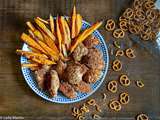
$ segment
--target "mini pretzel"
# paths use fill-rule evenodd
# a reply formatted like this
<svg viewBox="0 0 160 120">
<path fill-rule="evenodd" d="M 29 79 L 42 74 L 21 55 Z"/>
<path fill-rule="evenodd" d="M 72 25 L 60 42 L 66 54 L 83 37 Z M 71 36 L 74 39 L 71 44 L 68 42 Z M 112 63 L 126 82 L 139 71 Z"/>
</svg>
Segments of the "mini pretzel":
<svg viewBox="0 0 160 120">
<path fill-rule="evenodd" d="M 97 105 L 96 104 L 96 101 L 93 99 L 91 99 L 87 101 L 87 104 L 93 106 Z"/>
<path fill-rule="evenodd" d="M 72 110 L 72 115 L 75 117 L 80 117 L 78 116 L 82 115 L 79 109 L 74 107 Z"/>
<path fill-rule="evenodd" d="M 139 114 L 136 119 L 137 120 L 149 120 L 148 116 L 145 114 Z"/>
<path fill-rule="evenodd" d="M 116 53 L 116 57 L 119 56 L 123 56 L 124 55 L 124 51 L 122 50 L 117 50 Z"/>
<path fill-rule="evenodd" d="M 108 19 L 105 27 L 107 29 L 105 30 L 112 31 L 115 29 L 115 24 L 114 20 L 110 19 L 109 20 Z"/>
<path fill-rule="evenodd" d="M 146 3 L 145 1 L 144 7 L 147 9 L 155 8 L 153 7 L 155 6 L 153 1 L 147 1 Z"/>
<path fill-rule="evenodd" d="M 123 38 L 125 34 L 125 32 L 121 29 L 116 29 L 115 31 L 114 29 L 113 36 L 116 38 Z"/>
<path fill-rule="evenodd" d="M 133 6 L 136 10 L 137 9 L 141 8 L 143 3 L 139 0 L 134 0 Z"/>
<path fill-rule="evenodd" d="M 156 16 L 156 13 L 152 10 L 150 9 L 146 11 L 146 16 L 149 21 L 153 22 L 155 20 Z"/>
<path fill-rule="evenodd" d="M 121 109 L 121 105 L 119 101 L 115 100 L 111 101 L 109 104 L 109 108 L 115 111 L 120 111 Z"/>
<path fill-rule="evenodd" d="M 141 88 L 144 87 L 144 83 L 140 80 L 138 80 L 137 82 L 136 80 L 136 85 Z"/>
<path fill-rule="evenodd" d="M 128 104 L 130 100 L 128 93 L 121 93 L 120 96 L 120 103 L 123 104 Z"/>
<path fill-rule="evenodd" d="M 137 9 L 139 10 L 136 10 L 134 15 L 134 19 L 138 21 L 140 20 L 144 20 L 145 18 L 145 14 L 143 10 L 141 9 Z"/>
<path fill-rule="evenodd" d="M 122 68 L 122 62 L 121 64 L 120 60 L 116 59 L 118 60 L 113 61 L 112 67 L 114 71 L 120 71 Z"/>
<path fill-rule="evenodd" d="M 122 21 L 126 21 L 127 22 L 128 21 L 127 18 L 123 17 L 125 16 L 120 16 L 119 18 L 119 22 Z"/>
<path fill-rule="evenodd" d="M 132 19 L 134 14 L 134 13 L 133 9 L 129 8 L 127 8 L 123 14 L 125 18 Z"/>
<path fill-rule="evenodd" d="M 113 93 L 116 93 L 117 91 L 117 82 L 114 80 L 113 80 L 109 82 L 107 88 L 108 86 L 108 90 Z"/>
<path fill-rule="evenodd" d="M 85 112 L 85 113 L 89 112 L 89 107 L 84 103 L 80 109 L 81 112 Z"/>
<path fill-rule="evenodd" d="M 148 41 L 150 38 L 149 34 L 143 33 L 141 33 L 140 38 L 141 36 L 142 40 Z"/>
<path fill-rule="evenodd" d="M 134 53 L 134 52 L 135 51 L 130 48 L 128 48 L 128 50 L 127 48 L 125 52 L 127 57 L 130 58 L 135 58 L 136 57 Z"/>
<path fill-rule="evenodd" d="M 152 31 L 150 34 L 150 38 L 151 40 L 155 40 L 156 38 L 156 33 Z"/>
<path fill-rule="evenodd" d="M 119 25 L 120 27 L 123 31 L 127 31 L 128 30 L 127 21 L 120 21 Z"/>
<path fill-rule="evenodd" d="M 140 30 L 138 26 L 133 24 L 132 22 L 130 26 L 129 24 L 129 29 L 130 33 L 137 34 L 138 34 Z"/>
<path fill-rule="evenodd" d="M 131 82 L 130 81 L 130 80 L 127 75 L 121 75 L 119 80 L 121 85 L 125 86 L 125 87 L 129 86 Z"/>
</svg>

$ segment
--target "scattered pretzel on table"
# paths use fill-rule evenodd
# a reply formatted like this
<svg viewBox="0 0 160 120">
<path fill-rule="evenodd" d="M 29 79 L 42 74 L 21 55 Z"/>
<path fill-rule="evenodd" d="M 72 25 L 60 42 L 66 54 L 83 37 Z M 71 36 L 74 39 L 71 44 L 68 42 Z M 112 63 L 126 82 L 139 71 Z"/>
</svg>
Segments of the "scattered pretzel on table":
<svg viewBox="0 0 160 120">
<path fill-rule="evenodd" d="M 117 50 L 115 55 L 116 57 L 119 56 L 123 56 L 124 55 L 124 51 L 119 49 L 120 50 Z"/>
<path fill-rule="evenodd" d="M 120 94 L 120 99 L 119 100 L 121 104 L 125 104 L 124 105 L 129 103 L 130 99 L 129 94 L 124 92 Z"/>
<path fill-rule="evenodd" d="M 123 31 L 127 31 L 128 29 L 128 25 L 127 21 L 123 20 L 122 19 L 119 23 L 120 30 L 121 28 Z"/>
<path fill-rule="evenodd" d="M 120 71 L 122 68 L 122 64 L 120 60 L 117 59 L 113 61 L 112 66 L 113 70 L 116 71 Z"/>
<path fill-rule="evenodd" d="M 126 87 L 130 85 L 131 82 L 127 75 L 123 74 L 124 75 L 121 75 L 119 80 L 121 85 Z"/>
<path fill-rule="evenodd" d="M 136 118 L 136 120 L 149 120 L 149 119 L 147 115 L 142 113 L 143 114 L 139 114 Z"/>
<path fill-rule="evenodd" d="M 109 107 L 109 108 L 117 112 L 121 110 L 121 105 L 119 101 L 115 100 L 111 101 L 110 100 Z"/>
<path fill-rule="evenodd" d="M 127 8 L 123 14 L 124 17 L 130 19 L 132 19 L 134 14 L 134 12 L 132 8 Z"/>
<path fill-rule="evenodd" d="M 106 30 L 111 31 L 113 31 L 115 28 L 115 21 L 113 19 L 109 19 L 108 21 L 107 19 L 107 22 L 105 26 Z"/>
<path fill-rule="evenodd" d="M 128 58 L 135 58 L 136 56 L 133 49 L 129 48 L 125 50 L 125 53 Z"/>
<path fill-rule="evenodd" d="M 125 32 L 121 29 L 117 28 L 119 29 L 114 30 L 113 34 L 113 38 L 114 37 L 118 39 L 119 38 L 123 38 L 125 36 Z"/>
<path fill-rule="evenodd" d="M 137 80 L 136 83 L 137 86 L 141 88 L 144 87 L 144 83 L 140 80 Z"/>
<path fill-rule="evenodd" d="M 117 81 L 113 80 L 109 82 L 107 86 L 108 90 L 113 93 L 116 93 L 117 92 L 117 88 L 118 84 L 117 86 Z"/>
</svg>

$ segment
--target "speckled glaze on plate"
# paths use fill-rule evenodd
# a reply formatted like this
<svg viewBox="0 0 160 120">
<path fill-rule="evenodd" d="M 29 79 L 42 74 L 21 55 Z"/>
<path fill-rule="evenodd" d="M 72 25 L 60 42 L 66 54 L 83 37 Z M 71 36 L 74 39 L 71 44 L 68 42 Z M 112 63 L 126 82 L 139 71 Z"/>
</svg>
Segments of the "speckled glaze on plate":
<svg viewBox="0 0 160 120">
<path fill-rule="evenodd" d="M 48 92 L 46 91 L 40 90 L 37 83 L 35 78 L 31 70 L 27 68 L 23 68 L 22 66 L 22 72 L 25 79 L 25 80 L 32 90 L 38 95 L 46 100 L 57 103 L 72 103 L 80 101 L 87 98 L 88 97 L 94 93 L 101 85 L 103 81 L 104 80 L 108 70 L 109 60 L 108 50 L 105 41 L 100 33 L 97 30 L 92 34 L 99 39 L 100 43 L 98 46 L 94 46 L 97 48 L 103 53 L 103 58 L 105 62 L 105 66 L 100 75 L 99 78 L 96 83 L 92 84 L 91 83 L 92 92 L 88 93 L 82 93 L 78 92 L 77 95 L 77 97 L 73 99 L 69 99 L 59 92 L 58 93 L 57 97 L 52 98 L 50 97 Z M 88 22 L 84 21 L 83 22 L 82 29 L 85 29 L 89 27 L 91 25 Z M 21 57 L 20 62 L 22 63 L 20 64 L 26 63 L 28 62 L 26 58 L 22 56 Z M 22 50 L 29 51 L 27 44 L 24 44 L 22 48 Z"/>
</svg>

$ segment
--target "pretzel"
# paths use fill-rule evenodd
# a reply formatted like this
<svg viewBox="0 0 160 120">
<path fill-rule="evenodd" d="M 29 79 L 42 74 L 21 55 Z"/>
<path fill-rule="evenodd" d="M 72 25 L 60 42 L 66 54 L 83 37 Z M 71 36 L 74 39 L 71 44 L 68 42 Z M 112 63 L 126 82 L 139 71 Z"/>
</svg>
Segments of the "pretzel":
<svg viewBox="0 0 160 120">
<path fill-rule="evenodd" d="M 128 50 L 127 48 L 125 52 L 127 57 L 130 58 L 135 58 L 136 57 L 134 53 L 134 50 L 130 48 L 128 48 Z"/>
<path fill-rule="evenodd" d="M 130 85 L 131 81 L 130 83 L 130 80 L 127 75 L 121 75 L 119 80 L 121 85 L 126 87 Z"/>
<path fill-rule="evenodd" d="M 141 33 L 140 36 L 142 40 L 148 41 L 150 38 L 150 36 L 149 35 L 145 33 Z"/>
<path fill-rule="evenodd" d="M 121 29 L 116 29 L 115 31 L 114 29 L 113 36 L 116 38 L 123 38 L 125 36 L 125 32 Z"/>
<path fill-rule="evenodd" d="M 135 11 L 134 18 L 136 21 L 140 21 L 141 19 L 141 21 L 145 19 L 145 14 L 143 10 L 142 9 L 138 9 Z"/>
<path fill-rule="evenodd" d="M 91 99 L 87 101 L 87 104 L 93 106 L 97 105 L 96 104 L 96 103 L 95 99 Z"/>
<path fill-rule="evenodd" d="M 144 87 L 144 83 L 140 80 L 137 80 L 136 83 L 137 86 L 141 88 Z"/>
<path fill-rule="evenodd" d="M 122 20 L 122 22 L 121 20 L 119 24 L 120 28 L 121 29 L 124 31 L 127 31 L 128 29 L 127 21 Z"/>
<path fill-rule="evenodd" d="M 117 91 L 117 82 L 114 80 L 113 80 L 109 82 L 107 88 L 108 86 L 108 90 L 113 93 L 116 93 Z"/>
<path fill-rule="evenodd" d="M 133 9 L 129 8 L 127 8 L 123 14 L 124 17 L 130 19 L 132 19 L 134 14 L 134 13 Z"/>
<path fill-rule="evenodd" d="M 142 7 L 143 2 L 139 0 L 134 0 L 133 5 L 134 9 L 138 9 Z"/>
<path fill-rule="evenodd" d="M 150 39 L 152 40 L 156 40 L 156 33 L 152 31 L 150 34 Z"/>
<path fill-rule="evenodd" d="M 96 111 L 101 112 L 102 112 L 102 111 L 99 105 L 96 104 L 95 107 L 96 107 Z"/>
<path fill-rule="evenodd" d="M 78 120 L 85 120 L 85 117 L 81 115 L 78 117 Z"/>
<path fill-rule="evenodd" d="M 118 112 L 119 111 L 121 110 L 121 105 L 119 101 L 115 100 L 111 101 L 110 100 L 109 107 L 109 108 L 113 110 Z"/>
<path fill-rule="evenodd" d="M 81 114 L 85 113 L 88 113 L 89 111 L 89 107 L 84 103 L 80 109 L 80 111 L 83 113 Z"/>
<path fill-rule="evenodd" d="M 129 24 L 129 32 L 134 34 L 138 34 L 140 30 L 138 26 L 132 23 L 131 24 L 130 26 Z"/>
<path fill-rule="evenodd" d="M 121 104 L 125 104 L 124 105 L 129 103 L 130 99 L 129 95 L 127 95 L 129 94 L 124 92 L 120 94 L 120 100 L 119 100 Z"/>
<path fill-rule="evenodd" d="M 128 19 L 123 16 L 120 16 L 119 18 L 119 22 L 122 21 L 126 21 L 127 23 Z"/>
<path fill-rule="evenodd" d="M 147 115 L 142 113 L 143 114 L 139 114 L 136 119 L 137 120 L 149 120 L 148 116 Z"/>
<path fill-rule="evenodd" d="M 82 114 L 79 109 L 74 107 L 72 110 L 72 115 L 78 119 L 81 115 L 82 117 Z"/>
<path fill-rule="evenodd" d="M 153 1 L 147 1 L 147 3 L 146 1 L 144 5 L 145 9 L 151 9 L 155 7 L 153 6 L 155 6 Z"/>
<path fill-rule="evenodd" d="M 121 46 L 119 41 L 114 41 L 114 43 L 113 43 L 115 47 L 119 48 L 119 50 Z"/>
<path fill-rule="evenodd" d="M 156 17 L 156 13 L 153 11 L 155 10 L 149 9 L 146 11 L 146 16 L 149 21 L 152 22 L 154 21 Z"/>
<path fill-rule="evenodd" d="M 123 56 L 124 54 L 123 50 L 117 50 L 116 53 L 115 57 L 116 55 L 116 57 L 119 56 Z"/>
<path fill-rule="evenodd" d="M 122 62 L 121 64 L 120 60 L 116 59 L 118 60 L 113 61 L 112 67 L 114 71 L 120 71 L 122 68 Z"/>
<path fill-rule="evenodd" d="M 115 29 L 115 23 L 113 19 L 109 19 L 109 21 L 108 19 L 105 27 L 107 29 L 105 30 L 112 31 Z"/>
</svg>

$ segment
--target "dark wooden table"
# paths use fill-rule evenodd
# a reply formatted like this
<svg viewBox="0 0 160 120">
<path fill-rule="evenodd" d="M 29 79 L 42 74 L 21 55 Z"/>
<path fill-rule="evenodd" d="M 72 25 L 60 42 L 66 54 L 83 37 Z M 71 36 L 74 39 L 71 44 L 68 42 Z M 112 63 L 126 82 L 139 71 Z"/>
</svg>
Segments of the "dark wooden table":
<svg viewBox="0 0 160 120">
<path fill-rule="evenodd" d="M 26 83 L 22 75 L 20 66 L 19 57 L 15 54 L 15 50 L 23 45 L 20 41 L 20 34 L 24 31 L 26 27 L 25 22 L 28 20 L 33 20 L 34 16 L 39 16 L 43 18 L 47 18 L 50 13 L 56 16 L 57 14 L 62 15 L 70 15 L 71 9 L 73 6 L 73 0 L 0 0 L 0 119 L 2 119 L 2 116 L 20 116 L 27 120 L 37 120 L 67 120 L 74 119 L 71 114 L 71 108 L 74 106 L 78 106 L 82 104 L 85 100 L 77 103 L 71 104 L 58 104 L 49 102 L 36 95 L 29 87 Z M 123 68 L 121 72 L 113 72 L 110 67 L 103 85 L 95 93 L 88 98 L 95 98 L 97 102 L 101 105 L 103 110 L 100 114 L 104 120 L 134 120 L 136 115 L 143 112 L 149 115 L 152 120 L 160 120 L 160 39 L 159 42 L 159 46 L 157 41 L 151 42 L 144 42 L 136 38 L 131 36 L 130 38 L 126 38 L 122 40 L 123 45 L 123 49 L 128 47 L 132 47 L 136 52 L 136 59 L 132 60 L 122 56 L 121 60 L 123 64 Z M 94 23 L 95 21 L 109 18 L 118 19 L 119 15 L 134 1 L 130 0 L 77 0 L 77 8 L 79 12 L 87 22 Z M 128 74 L 132 82 L 131 86 L 127 88 L 119 87 L 118 93 L 114 94 L 110 94 L 106 89 L 106 82 L 110 80 L 117 79 L 122 72 Z M 108 101 L 112 98 L 118 98 L 119 93 L 123 91 L 128 91 L 131 99 L 129 104 L 125 106 L 122 106 L 122 110 L 119 112 L 114 112 L 108 109 L 107 105 Z M 114 41 L 110 34 L 106 32 L 103 25 L 99 30 L 104 37 L 108 46 L 110 44 Z M 137 88 L 134 82 L 136 80 L 143 80 L 146 86 L 142 89 Z M 103 102 L 101 93 L 105 92 L 107 95 L 107 100 Z M 110 56 L 110 62 L 115 59 L 114 56 Z M 91 119 L 91 117 L 87 117 L 87 119 Z"/>
</svg>

